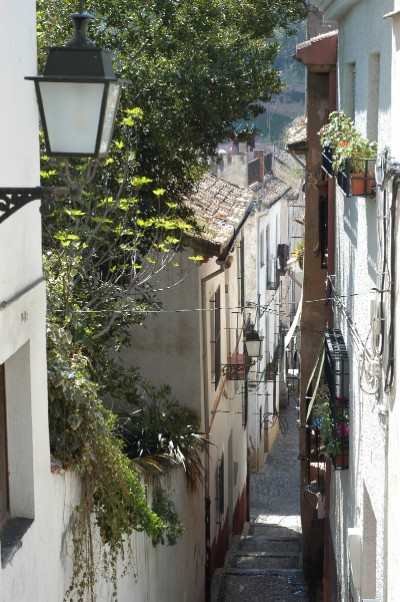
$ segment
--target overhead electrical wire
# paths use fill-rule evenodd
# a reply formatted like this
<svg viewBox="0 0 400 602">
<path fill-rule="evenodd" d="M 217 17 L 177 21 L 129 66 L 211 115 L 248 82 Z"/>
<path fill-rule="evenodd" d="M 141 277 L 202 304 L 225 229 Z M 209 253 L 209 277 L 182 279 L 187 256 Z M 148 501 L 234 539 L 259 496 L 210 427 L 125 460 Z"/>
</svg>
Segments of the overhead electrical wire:
<svg viewBox="0 0 400 602">
<path fill-rule="evenodd" d="M 270 307 L 275 299 L 275 292 L 274 295 L 266 305 L 260 305 L 254 302 L 249 302 L 244 305 L 233 306 L 214 308 L 216 307 L 204 308 L 181 308 L 167 309 L 161 308 L 149 309 L 129 308 L 117 310 L 111 310 L 103 309 L 99 310 L 91 309 L 76 309 L 71 310 L 63 309 L 56 309 L 48 310 L 54 313 L 85 314 L 83 313 L 94 314 L 109 314 L 114 313 L 118 314 L 131 313 L 156 314 L 169 313 L 214 312 L 218 310 L 243 311 L 247 309 L 254 309 L 261 312 L 261 317 L 266 312 L 278 315 L 282 312 Z M 303 300 L 304 303 L 314 303 L 327 301 L 339 302 L 340 300 L 356 296 L 365 296 L 370 293 L 354 293 L 346 295 L 335 295 L 331 297 L 308 300 Z M 379 292 L 389 292 L 387 291 L 380 291 L 374 288 L 371 291 L 375 290 Z M 279 308 L 281 303 L 275 303 Z M 7 304 L 5 301 L 4 306 Z"/>
</svg>

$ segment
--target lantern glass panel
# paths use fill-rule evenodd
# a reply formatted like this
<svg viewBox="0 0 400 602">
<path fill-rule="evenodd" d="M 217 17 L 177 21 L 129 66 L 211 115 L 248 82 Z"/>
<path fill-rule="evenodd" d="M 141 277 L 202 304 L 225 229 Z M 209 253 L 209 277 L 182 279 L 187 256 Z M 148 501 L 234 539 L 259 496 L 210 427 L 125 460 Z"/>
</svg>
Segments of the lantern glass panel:
<svg viewBox="0 0 400 602">
<path fill-rule="evenodd" d="M 108 87 L 104 119 L 100 143 L 99 155 L 102 156 L 108 153 L 114 126 L 120 93 L 120 83 L 111 83 Z"/>
<path fill-rule="evenodd" d="M 39 85 L 45 120 L 44 124 L 49 145 L 48 151 L 53 154 L 70 155 L 95 155 L 104 88 L 104 83 L 61 82 L 41 81 Z"/>
<path fill-rule="evenodd" d="M 259 357 L 261 354 L 261 340 L 259 339 L 255 339 L 253 340 L 246 340 L 245 345 L 246 343 L 246 348 L 247 354 L 251 357 Z"/>
</svg>

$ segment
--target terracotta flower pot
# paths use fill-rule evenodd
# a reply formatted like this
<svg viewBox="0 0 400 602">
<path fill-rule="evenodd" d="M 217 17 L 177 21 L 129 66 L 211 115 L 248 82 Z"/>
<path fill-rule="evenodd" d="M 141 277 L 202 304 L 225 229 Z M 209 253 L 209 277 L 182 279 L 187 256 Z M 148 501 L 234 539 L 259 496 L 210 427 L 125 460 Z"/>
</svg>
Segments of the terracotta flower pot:
<svg viewBox="0 0 400 602">
<path fill-rule="evenodd" d="M 335 458 L 334 465 L 335 468 L 348 469 L 349 467 L 349 451 L 350 450 L 346 449 L 342 452 L 337 454 Z"/>
<path fill-rule="evenodd" d="M 373 175 L 370 171 L 367 175 L 359 173 L 355 173 L 350 175 L 351 185 L 351 194 L 354 196 L 364 196 L 371 195 L 372 191 L 372 186 L 375 185 L 375 178 L 374 180 Z"/>
</svg>

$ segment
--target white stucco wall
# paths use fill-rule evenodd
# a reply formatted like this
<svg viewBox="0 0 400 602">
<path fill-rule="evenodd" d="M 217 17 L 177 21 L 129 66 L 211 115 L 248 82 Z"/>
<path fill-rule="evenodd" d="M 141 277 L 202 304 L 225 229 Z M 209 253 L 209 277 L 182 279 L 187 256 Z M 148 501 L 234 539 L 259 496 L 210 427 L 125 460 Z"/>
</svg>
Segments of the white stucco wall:
<svg viewBox="0 0 400 602">
<path fill-rule="evenodd" d="M 219 162 L 212 164 L 213 173 L 219 177 L 233 184 L 242 188 L 247 188 L 248 184 L 248 154 L 247 153 L 235 154 L 223 154 L 219 156 Z"/>
<path fill-rule="evenodd" d="M 157 297 L 162 300 L 161 311 L 147 318 L 143 325 L 133 325 L 131 332 L 131 346 L 122 351 L 121 356 L 127 365 L 140 366 L 143 376 L 159 384 L 169 384 L 176 398 L 201 414 L 202 379 L 201 364 L 200 331 L 201 319 L 200 312 L 196 311 L 200 306 L 199 277 L 200 267 L 190 260 L 187 253 L 178 253 L 172 262 L 179 265 L 169 265 L 153 278 L 152 285 L 156 290 Z"/>
<path fill-rule="evenodd" d="M 122 576 L 122 563 L 119 570 L 118 593 L 120 602 L 154 602 L 158 600 L 169 602 L 204 602 L 204 501 L 202 497 L 191 494 L 187 491 L 184 470 L 177 468 L 171 471 L 167 477 L 161 479 L 161 485 L 169 489 L 177 509 L 180 513 L 186 532 L 175 546 L 154 546 L 146 535 L 137 533 L 132 536 L 133 562 L 126 575 Z M 52 473 L 43 471 L 41 496 L 37 501 L 38 512 L 33 525 L 23 537 L 21 549 L 17 551 L 11 563 L 0 571 L 0 602 L 27 602 L 39 600 L 45 602 L 61 601 L 70 583 L 71 571 L 72 544 L 68 527 L 71 509 L 79 502 L 79 480 L 73 472 Z M 96 599 L 111 601 L 113 589 L 110 583 L 100 578 L 96 588 Z M 151 486 L 148 494 L 151 501 Z"/>
<path fill-rule="evenodd" d="M 155 317 L 147 318 L 143 326 L 132 327 L 132 346 L 122 352 L 125 363 L 140 366 L 142 373 L 156 385 L 169 384 L 175 397 L 197 411 L 202 420 L 201 427 L 208 435 L 210 443 L 209 454 L 205 459 L 206 477 L 205 489 L 198 494 L 202 500 L 205 496 L 210 498 L 210 529 L 211 545 L 216 545 L 223 526 L 229 524 L 228 531 L 232 532 L 234 511 L 246 486 L 247 466 L 247 431 L 242 422 L 243 396 L 243 381 L 227 381 L 223 373 L 216 387 L 213 368 L 214 330 L 214 296 L 219 287 L 221 304 L 221 364 L 226 364 L 229 353 L 243 353 L 242 329 L 243 319 L 241 312 L 239 244 L 230 256 L 230 267 L 217 265 L 215 256 L 200 265 L 187 258 L 194 253 L 190 249 L 177 255 L 173 261 L 180 265 L 166 269 L 152 280 L 162 304 L 162 311 Z M 218 508 L 217 473 L 222 454 L 224 458 L 224 512 L 220 514 Z M 205 519 L 203 511 L 201 521 Z"/>
<path fill-rule="evenodd" d="M 37 74 L 36 59 L 36 40 L 35 15 L 36 5 L 33 0 L 22 0 L 12 3 L 2 3 L 0 7 L 0 34 L 2 53 L 2 92 L 0 100 L 0 186 L 5 187 L 20 186 L 33 187 L 39 185 L 39 160 L 38 115 L 33 82 L 23 80 L 26 75 L 33 75 Z M 39 202 L 35 202 L 1 224 L 0 247 L 0 289 L 2 301 L 10 298 L 28 284 L 34 282 L 41 274 L 41 241 Z"/>
<path fill-rule="evenodd" d="M 353 93 L 351 80 L 346 72 L 351 64 L 355 66 L 355 123 L 363 134 L 367 135 L 368 107 L 372 97 L 376 96 L 377 88 L 379 105 L 378 126 L 379 135 L 378 140 L 379 149 L 383 149 L 391 139 L 391 60 L 392 56 L 391 25 L 390 19 L 382 19 L 384 15 L 392 10 L 394 0 L 384 0 L 380 3 L 373 0 L 363 0 L 355 3 L 352 9 L 344 15 L 339 24 L 338 47 L 338 108 L 349 113 Z M 374 81 L 370 65 L 371 57 L 379 55 L 379 82 Z M 371 119 L 376 120 L 372 114 Z"/>
<path fill-rule="evenodd" d="M 34 519 L 32 526 L 21 540 L 19 553 L 0 571 L 0 600 L 4 602 L 45 598 L 45 586 L 54 594 L 54 587 L 47 583 L 47 566 L 41 562 L 38 543 L 43 551 L 44 541 L 50 536 L 46 521 L 52 515 L 50 462 L 47 414 L 47 382 L 45 339 L 45 287 L 40 280 L 42 272 L 41 261 L 41 224 L 37 200 L 19 211 L 0 225 L 0 364 L 4 364 L 7 413 L 8 455 L 10 503 L 10 516 Z M 2 3 L 0 10 L 0 44 L 3 60 L 2 64 L 3 84 L 0 100 L 0 187 L 32 187 L 39 184 L 38 116 L 33 83 L 24 80 L 25 75 L 36 75 L 36 3 L 32 0 L 22 0 L 14 3 Z"/>
<path fill-rule="evenodd" d="M 400 472 L 397 460 L 400 456 L 400 404 L 398 390 L 398 376 L 400 368 L 399 362 L 400 332 L 397 321 L 395 336 L 395 375 L 394 386 L 390 394 L 388 443 L 387 506 L 386 527 L 387 539 L 387 600 L 390 602 L 394 601 L 400 597 L 400 549 L 398 535 L 400 531 L 400 519 L 398 509 L 398 502 L 400 498 Z M 400 99 L 400 15 L 396 15 L 393 19 L 389 19 L 393 34 L 392 39 L 392 51 L 393 55 L 392 70 L 392 109 L 391 121 L 392 129 L 391 148 L 393 159 L 398 162 L 400 158 L 400 122 L 397 111 Z M 400 274 L 400 256 L 399 252 L 400 244 L 399 232 L 398 227 L 395 241 L 396 249 L 396 271 Z M 399 285 L 396 283 L 396 299 L 399 299 Z M 400 1 L 396 0 L 394 8 L 400 10 Z M 399 314 L 396 304 L 395 315 Z M 398 199 L 393 201 L 398 206 Z"/>
<path fill-rule="evenodd" d="M 186 486 L 186 478 L 183 469 L 176 468 L 160 483 L 164 486 L 168 487 L 175 505 L 181 516 L 186 532 L 182 539 L 174 546 L 161 545 L 154 547 L 150 539 L 145 535 L 138 533 L 132 537 L 132 545 L 134 565 L 131 572 L 124 577 L 120 577 L 118 586 L 119 598 L 122 602 L 154 602 L 164 600 L 171 602 L 204 602 L 204 568 L 205 564 L 204 531 L 204 496 L 188 493 Z M 111 600 L 112 591 L 110 585 L 103 582 L 99 586 L 97 595 L 99 600 Z M 150 487 L 149 498 L 151 494 Z"/>
<path fill-rule="evenodd" d="M 350 359 L 350 425 L 351 432 L 350 455 L 350 470 L 346 473 L 335 472 L 332 479 L 331 526 L 343 602 L 349 599 L 349 582 L 354 599 L 375 598 L 383 601 L 398 599 L 398 591 L 396 597 L 386 598 L 388 556 L 387 551 L 387 519 L 386 510 L 388 469 L 387 458 L 387 428 L 386 411 L 388 399 L 385 393 L 382 375 L 371 378 L 372 366 L 366 354 L 378 356 L 371 343 L 371 301 L 380 299 L 374 290 L 380 288 L 383 254 L 382 225 L 383 197 L 380 192 L 377 199 L 358 197 L 345 198 L 337 187 L 336 202 L 336 288 L 343 301 L 343 309 L 335 305 L 335 327 L 342 329 Z M 379 152 L 391 142 L 391 25 L 381 17 L 392 9 L 393 1 L 366 0 L 357 2 L 348 2 L 348 10 L 333 11 L 346 3 L 332 2 L 329 10 L 339 18 L 338 67 L 338 108 L 348 113 L 351 106 L 353 91 L 348 71 L 350 67 L 355 70 L 355 123 L 363 135 L 377 128 Z M 356 589 L 352 584 L 347 543 L 347 528 L 360 528 L 362 543 L 362 562 L 361 589 Z M 371 61 L 379 55 L 379 82 L 371 76 Z M 379 110 L 374 118 L 371 109 L 378 100 Z M 378 121 L 371 125 L 371 118 Z"/>
</svg>

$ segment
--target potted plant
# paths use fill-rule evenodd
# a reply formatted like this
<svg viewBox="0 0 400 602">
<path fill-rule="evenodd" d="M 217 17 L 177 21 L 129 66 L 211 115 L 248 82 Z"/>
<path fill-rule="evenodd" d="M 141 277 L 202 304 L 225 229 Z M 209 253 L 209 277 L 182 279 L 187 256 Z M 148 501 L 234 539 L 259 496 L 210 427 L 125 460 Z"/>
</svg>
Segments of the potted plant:
<svg viewBox="0 0 400 602">
<path fill-rule="evenodd" d="M 325 450 L 325 455 L 331 457 L 334 463 L 335 467 L 348 468 L 349 448 L 349 415 L 348 398 L 336 397 L 334 405 L 331 403 L 329 390 L 327 386 L 323 385 L 319 390 L 316 396 L 313 414 L 313 427 L 318 428 Z"/>
<path fill-rule="evenodd" d="M 322 147 L 330 147 L 332 152 L 332 166 L 335 173 L 349 169 L 352 186 L 352 194 L 371 194 L 373 177 L 366 166 L 368 165 L 367 160 L 376 158 L 377 148 L 377 142 L 370 142 L 360 134 L 353 121 L 342 112 L 335 111 L 330 114 L 328 123 L 322 127 L 318 133 Z"/>
<path fill-rule="evenodd" d="M 297 260 L 301 269 L 303 269 L 304 248 L 304 241 L 299 241 L 301 242 L 298 242 L 294 249 L 295 250 L 291 253 L 293 257 L 295 257 Z"/>
</svg>

